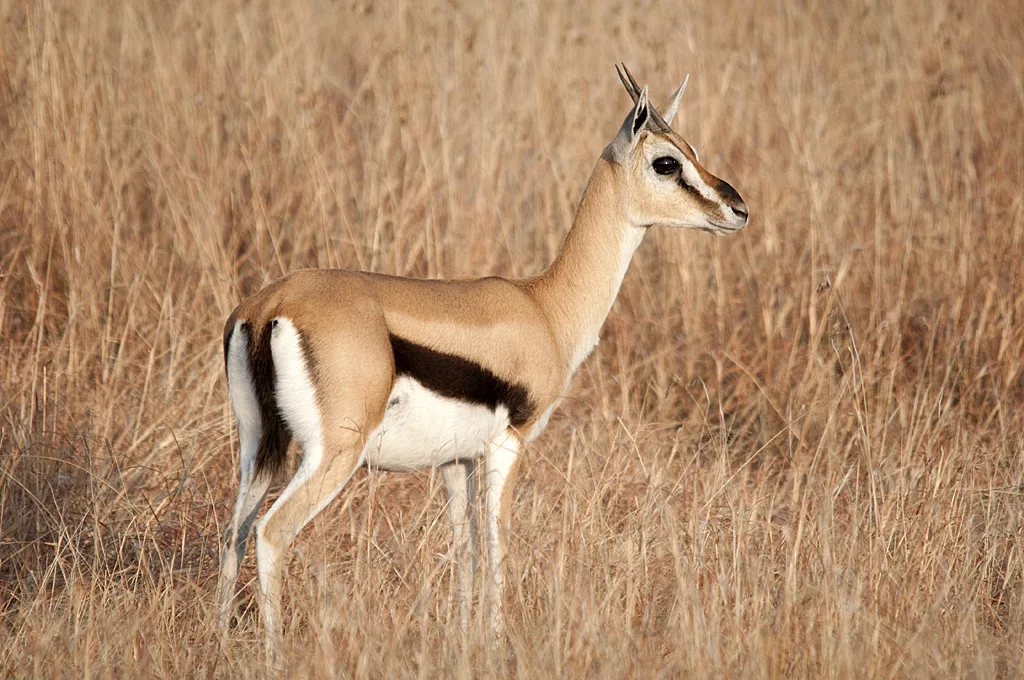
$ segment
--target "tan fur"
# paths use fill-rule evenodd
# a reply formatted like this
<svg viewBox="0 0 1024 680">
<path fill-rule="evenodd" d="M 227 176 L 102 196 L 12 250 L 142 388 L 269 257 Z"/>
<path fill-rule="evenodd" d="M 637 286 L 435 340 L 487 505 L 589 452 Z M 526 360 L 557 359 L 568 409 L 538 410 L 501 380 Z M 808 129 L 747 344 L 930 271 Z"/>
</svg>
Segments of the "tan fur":
<svg viewBox="0 0 1024 680">
<path fill-rule="evenodd" d="M 560 254 L 547 271 L 529 279 L 511 280 L 496 277 L 453 281 L 418 280 L 371 273 L 336 270 L 303 270 L 288 275 L 243 302 L 228 319 L 227 334 L 240 319 L 257 333 L 275 318 L 288 318 L 313 351 L 313 379 L 323 432 L 324 460 L 306 481 L 276 503 L 257 528 L 262 604 L 270 655 L 281 638 L 280 600 L 282 559 L 289 544 L 320 506 L 338 492 L 358 464 L 368 435 L 381 423 L 396 377 L 389 333 L 423 346 L 475 362 L 507 382 L 525 386 L 535 407 L 529 420 L 513 434 L 521 445 L 550 406 L 566 391 L 578 363 L 589 354 L 621 284 L 627 263 L 649 225 L 693 226 L 725 234 L 746 224 L 746 211 L 736 192 L 701 167 L 686 141 L 670 130 L 633 129 L 647 112 L 646 89 L 615 139 L 598 161 Z M 682 190 L 651 174 L 651 152 L 672 146 L 690 161 L 708 187 L 720 193 L 716 202 Z M 501 567 L 520 457 L 515 459 L 500 490 L 500 527 L 495 579 L 500 603 Z M 222 587 L 222 626 L 229 608 L 232 583 Z M 466 538 L 455 529 L 461 563 L 465 561 Z M 466 603 L 465 580 L 460 577 L 460 598 Z"/>
</svg>

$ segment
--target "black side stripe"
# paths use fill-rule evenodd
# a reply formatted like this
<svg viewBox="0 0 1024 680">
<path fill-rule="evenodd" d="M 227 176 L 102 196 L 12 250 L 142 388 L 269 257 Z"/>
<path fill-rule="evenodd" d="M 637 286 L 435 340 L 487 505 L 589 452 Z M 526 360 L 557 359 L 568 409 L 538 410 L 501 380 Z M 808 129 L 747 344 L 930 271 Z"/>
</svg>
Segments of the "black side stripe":
<svg viewBox="0 0 1024 680">
<path fill-rule="evenodd" d="M 257 476 L 265 472 L 276 474 L 283 465 L 292 435 L 287 425 L 282 418 L 276 402 L 275 391 L 276 376 L 271 353 L 271 334 L 272 322 L 268 322 L 260 331 L 254 334 L 248 323 L 243 323 L 239 330 L 248 334 L 248 359 L 261 419 L 261 434 L 256 457 L 255 472 Z"/>
<path fill-rule="evenodd" d="M 306 370 L 313 385 L 318 385 L 319 371 L 320 371 L 318 359 L 314 351 L 312 343 L 309 340 L 308 333 L 301 329 L 296 329 L 298 336 L 300 348 L 303 357 Z"/>
<path fill-rule="evenodd" d="M 506 381 L 479 364 L 459 356 L 445 353 L 412 342 L 397 336 L 389 334 L 395 361 L 396 375 L 409 375 L 428 389 L 442 396 L 485 406 L 493 411 L 500 404 L 507 408 L 511 425 L 516 427 L 522 426 L 537 408 L 523 385 Z"/>
</svg>

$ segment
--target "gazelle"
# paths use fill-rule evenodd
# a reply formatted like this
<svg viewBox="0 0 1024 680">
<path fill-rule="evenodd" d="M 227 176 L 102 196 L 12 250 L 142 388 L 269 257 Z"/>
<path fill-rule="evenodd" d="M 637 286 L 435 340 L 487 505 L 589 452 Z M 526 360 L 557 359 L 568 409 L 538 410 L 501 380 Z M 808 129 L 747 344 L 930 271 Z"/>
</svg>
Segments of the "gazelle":
<svg viewBox="0 0 1024 680">
<path fill-rule="evenodd" d="M 557 399 L 568 389 L 572 376 L 594 347 L 633 255 L 650 226 L 696 228 L 723 236 L 747 225 L 747 207 L 733 187 L 705 171 L 692 146 L 670 128 L 687 82 L 679 87 L 662 117 L 623 65 L 618 75 L 635 103 L 620 129 L 598 160 L 560 253 L 546 272 L 528 279 L 424 280 L 345 270 L 303 270 L 285 276 L 240 304 L 226 321 L 224 343 L 228 388 L 240 439 L 240 485 L 234 512 L 226 532 L 220 580 L 220 627 L 224 636 L 232 614 L 236 580 L 250 530 L 292 438 L 302 447 L 303 458 L 294 476 L 256 526 L 259 603 L 264 622 L 268 657 L 273 658 L 282 637 L 281 592 L 285 552 L 300 530 L 338 494 L 360 465 L 403 472 L 438 466 L 446 488 L 457 566 L 457 590 L 460 622 L 465 627 L 470 616 L 476 547 L 469 520 L 475 462 L 482 458 L 485 470 L 485 523 L 490 575 L 485 592 L 492 629 L 500 627 L 503 565 L 514 485 L 523 445 L 543 432 Z"/>
</svg>

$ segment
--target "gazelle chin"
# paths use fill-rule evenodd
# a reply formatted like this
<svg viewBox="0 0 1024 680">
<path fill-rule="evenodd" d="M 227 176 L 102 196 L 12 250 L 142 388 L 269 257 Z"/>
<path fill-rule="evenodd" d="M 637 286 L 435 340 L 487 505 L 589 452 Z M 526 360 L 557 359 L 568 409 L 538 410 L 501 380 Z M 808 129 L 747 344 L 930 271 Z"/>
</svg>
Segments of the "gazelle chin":
<svg viewBox="0 0 1024 680">
<path fill-rule="evenodd" d="M 483 588 L 491 628 L 500 628 L 503 566 L 513 489 L 524 443 L 538 436 L 579 365 L 592 352 L 633 255 L 649 228 L 656 226 L 691 228 L 722 235 L 746 226 L 748 211 L 737 191 L 702 167 L 692 146 L 670 128 L 686 84 L 680 86 L 662 117 L 623 65 L 618 75 L 635 103 L 621 127 L 599 158 L 559 255 L 545 272 L 527 279 L 421 280 L 346 270 L 302 270 L 274 282 L 238 306 L 225 324 L 224 344 L 228 389 L 240 440 L 240 486 L 234 512 L 226 532 L 220 580 L 220 627 L 225 636 L 232 616 L 239 565 L 255 522 L 260 608 L 264 622 L 268 658 L 274 657 L 282 638 L 281 589 L 285 553 L 298 532 L 338 494 L 358 468 L 365 465 L 403 472 L 438 466 L 445 483 L 457 562 L 459 620 L 464 628 L 469 622 L 477 549 L 470 521 L 476 463 L 484 463 L 485 528 L 490 577 Z M 302 462 L 280 495 L 258 522 L 254 520 L 293 440 L 303 449 Z"/>
</svg>

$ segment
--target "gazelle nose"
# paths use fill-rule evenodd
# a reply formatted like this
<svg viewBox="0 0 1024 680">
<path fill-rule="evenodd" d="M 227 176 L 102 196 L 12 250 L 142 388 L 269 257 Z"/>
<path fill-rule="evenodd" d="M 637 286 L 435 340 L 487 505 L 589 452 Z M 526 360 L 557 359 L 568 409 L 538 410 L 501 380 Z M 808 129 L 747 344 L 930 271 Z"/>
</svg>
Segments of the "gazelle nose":
<svg viewBox="0 0 1024 680">
<path fill-rule="evenodd" d="M 744 227 L 748 223 L 749 213 L 746 205 L 739 193 L 729 184 L 723 180 L 719 180 L 715 186 L 720 196 L 721 206 L 723 214 L 722 217 L 731 222 L 726 207 L 733 212 L 735 220 L 742 223 L 730 228 L 737 229 Z"/>
<path fill-rule="evenodd" d="M 742 198 L 739 194 L 731 185 L 721 180 L 717 188 L 722 197 L 724 203 L 730 207 L 738 216 L 747 216 L 747 210 Z"/>
</svg>

